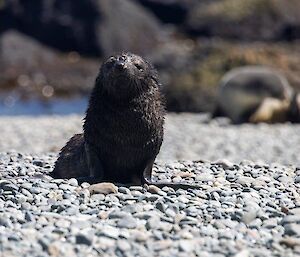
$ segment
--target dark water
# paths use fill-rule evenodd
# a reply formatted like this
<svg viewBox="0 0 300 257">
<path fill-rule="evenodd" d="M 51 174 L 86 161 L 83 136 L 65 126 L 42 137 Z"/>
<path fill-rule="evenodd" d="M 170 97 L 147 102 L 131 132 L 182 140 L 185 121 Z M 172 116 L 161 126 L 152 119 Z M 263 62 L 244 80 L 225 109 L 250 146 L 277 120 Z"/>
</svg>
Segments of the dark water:
<svg viewBox="0 0 300 257">
<path fill-rule="evenodd" d="M 87 98 L 60 99 L 53 99 L 46 101 L 41 100 L 37 100 L 23 101 L 12 98 L 0 98 L 0 115 L 48 115 L 55 114 L 59 115 L 74 114 L 82 114 L 86 111 L 88 100 Z"/>
</svg>

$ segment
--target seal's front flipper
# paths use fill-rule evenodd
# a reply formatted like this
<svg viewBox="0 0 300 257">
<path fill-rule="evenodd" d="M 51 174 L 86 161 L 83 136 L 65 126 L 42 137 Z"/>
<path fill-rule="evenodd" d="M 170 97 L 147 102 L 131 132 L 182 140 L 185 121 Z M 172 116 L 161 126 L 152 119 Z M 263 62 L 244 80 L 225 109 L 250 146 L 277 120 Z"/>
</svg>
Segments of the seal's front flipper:
<svg viewBox="0 0 300 257">
<path fill-rule="evenodd" d="M 85 152 L 87 164 L 89 172 L 89 177 L 96 179 L 98 180 L 96 181 L 102 181 L 104 177 L 104 173 L 103 166 L 100 159 L 98 157 L 96 149 L 90 144 L 86 142 L 85 143 Z"/>
<path fill-rule="evenodd" d="M 151 177 L 152 179 L 152 172 L 153 166 L 155 159 L 151 159 L 153 160 L 148 161 L 144 170 L 143 171 L 141 179 L 141 183 L 144 184 L 149 184 L 153 183 Z"/>
</svg>

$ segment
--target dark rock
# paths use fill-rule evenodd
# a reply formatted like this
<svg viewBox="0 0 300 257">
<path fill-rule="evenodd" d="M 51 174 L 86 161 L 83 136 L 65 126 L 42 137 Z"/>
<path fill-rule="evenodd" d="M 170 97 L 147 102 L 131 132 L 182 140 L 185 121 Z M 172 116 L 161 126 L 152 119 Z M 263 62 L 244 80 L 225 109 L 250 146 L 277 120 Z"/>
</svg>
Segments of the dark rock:
<svg viewBox="0 0 300 257">
<path fill-rule="evenodd" d="M 44 165 L 43 161 L 39 160 L 35 160 L 34 159 L 33 164 L 40 167 L 43 167 Z"/>
<path fill-rule="evenodd" d="M 43 43 L 63 51 L 76 51 L 91 55 L 107 55 L 116 51 L 129 50 L 139 54 L 147 53 L 155 47 L 163 37 L 158 20 L 143 8 L 136 2 L 127 0 L 102 0 L 104 1 L 91 0 L 76 2 L 69 0 L 63 2 L 56 0 L 48 2 L 47 0 L 27 2 L 26 0 L 20 0 L 16 2 L 7 1 L 0 11 L 0 32 L 11 28 L 16 29 L 37 39 Z"/>
<path fill-rule="evenodd" d="M 136 219 L 130 216 L 125 216 L 127 217 L 124 217 L 117 222 L 117 226 L 121 228 L 126 228 L 131 229 L 136 228 L 137 224 L 137 223 Z"/>
<path fill-rule="evenodd" d="M 76 244 L 84 244 L 89 246 L 92 245 L 92 238 L 86 235 L 82 234 L 77 234 L 76 237 Z"/>
<path fill-rule="evenodd" d="M 165 23 L 169 23 L 178 25 L 183 24 L 187 16 L 188 12 L 191 7 L 192 2 L 196 2 L 197 1 L 189 0 L 170 0 L 172 1 L 166 0 L 139 0 L 140 3 L 147 8 L 157 16 L 161 21 Z"/>
<path fill-rule="evenodd" d="M 35 221 L 35 219 L 34 215 L 27 211 L 26 210 L 25 217 L 26 221 L 30 222 Z"/>
</svg>

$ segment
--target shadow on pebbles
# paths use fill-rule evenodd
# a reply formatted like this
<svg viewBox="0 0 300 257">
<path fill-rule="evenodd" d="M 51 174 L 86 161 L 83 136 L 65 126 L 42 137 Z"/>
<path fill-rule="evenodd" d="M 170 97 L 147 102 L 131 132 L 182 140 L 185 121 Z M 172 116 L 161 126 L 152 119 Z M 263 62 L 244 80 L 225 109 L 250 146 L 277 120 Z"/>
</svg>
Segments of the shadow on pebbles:
<svg viewBox="0 0 300 257">
<path fill-rule="evenodd" d="M 103 191 L 91 190 L 90 184 L 84 183 L 79 187 L 76 179 L 63 180 L 51 178 L 46 174 L 52 170 L 56 156 L 49 154 L 34 156 L 13 152 L 0 154 L 0 256 L 156 256 L 234 256 L 238 257 L 257 256 L 294 256 L 300 253 L 300 170 L 293 166 L 265 165 L 246 162 L 235 164 L 225 160 L 214 162 L 191 161 L 163 163 L 156 164 L 154 171 L 154 180 L 177 182 L 183 180 L 188 183 L 199 183 L 199 189 L 176 190 L 166 187 L 161 190 L 153 186 L 146 189 L 141 186 L 117 186 L 111 191 Z"/>
</svg>

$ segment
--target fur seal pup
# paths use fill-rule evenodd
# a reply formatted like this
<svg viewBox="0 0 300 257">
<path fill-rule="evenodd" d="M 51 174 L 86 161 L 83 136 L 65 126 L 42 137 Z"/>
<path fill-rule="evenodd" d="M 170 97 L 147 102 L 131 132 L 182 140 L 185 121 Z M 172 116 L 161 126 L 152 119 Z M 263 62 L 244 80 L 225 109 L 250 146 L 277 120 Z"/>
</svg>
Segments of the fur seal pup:
<svg viewBox="0 0 300 257">
<path fill-rule="evenodd" d="M 77 178 L 80 183 L 85 181 L 91 183 L 110 182 L 124 184 L 139 182 L 158 186 L 158 187 L 169 186 L 176 188 L 191 188 L 200 186 L 184 184 L 152 182 L 151 177 L 153 163 L 160 149 L 163 139 L 163 130 L 165 111 L 164 101 L 160 91 L 160 87 L 156 70 L 147 62 L 139 56 L 129 53 L 112 56 L 103 63 L 96 79 L 95 86 L 91 94 L 83 128 L 84 133 L 74 135 L 62 149 L 55 165 L 52 176 L 56 178 Z"/>
<path fill-rule="evenodd" d="M 291 102 L 293 91 L 285 77 L 278 72 L 270 68 L 259 66 L 244 66 L 246 67 L 236 68 L 225 74 L 220 83 L 217 98 L 217 107 L 213 115 L 214 117 L 219 116 L 228 116 L 234 123 L 253 122 L 258 122 L 262 121 L 272 123 L 277 122 L 287 121 L 289 115 L 287 115 L 288 111 L 292 106 Z M 263 116 L 254 114 L 261 107 L 264 111 L 264 116 L 262 120 L 257 116 Z"/>
</svg>

